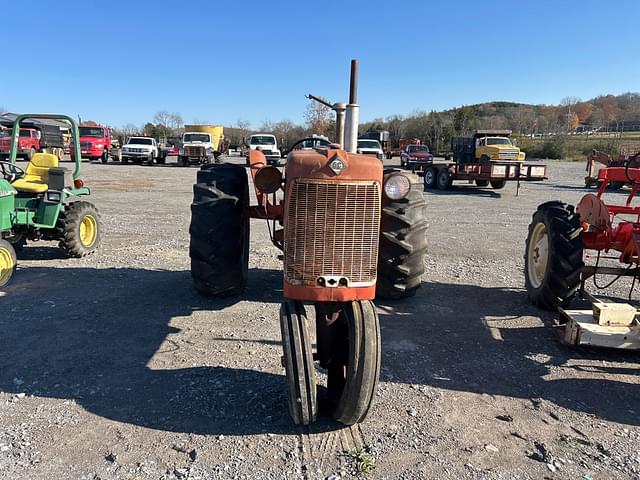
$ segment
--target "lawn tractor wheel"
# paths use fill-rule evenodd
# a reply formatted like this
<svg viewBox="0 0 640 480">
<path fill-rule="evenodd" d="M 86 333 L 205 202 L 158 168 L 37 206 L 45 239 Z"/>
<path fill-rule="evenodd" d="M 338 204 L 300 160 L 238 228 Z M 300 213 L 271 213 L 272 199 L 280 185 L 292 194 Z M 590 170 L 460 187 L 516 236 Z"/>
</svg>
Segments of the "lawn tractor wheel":
<svg viewBox="0 0 640 480">
<path fill-rule="evenodd" d="M 0 288 L 8 284 L 17 266 L 17 260 L 15 251 L 12 245 L 8 241 L 0 239 Z"/>
<path fill-rule="evenodd" d="M 17 232 L 3 239 L 11 244 L 13 248 L 16 253 L 20 252 L 27 243 L 27 234 L 24 232 Z"/>
<path fill-rule="evenodd" d="M 500 189 L 504 188 L 506 184 L 506 180 L 491 180 L 490 183 L 492 188 L 495 189 Z"/>
<path fill-rule="evenodd" d="M 381 219 L 381 223 L 376 293 L 377 297 L 389 299 L 398 299 L 413 296 L 421 284 L 421 277 L 425 271 L 424 260 L 427 248 L 426 233 L 428 226 L 426 218 L 427 205 L 422 193 L 418 188 L 412 188 L 406 198 L 394 201 L 384 198 Z"/>
<path fill-rule="evenodd" d="M 83 201 L 78 201 L 63 206 L 58 219 L 57 228 L 61 234 L 59 245 L 66 253 L 70 257 L 79 258 L 94 253 L 100 244 L 101 240 L 100 215 L 97 209 L 93 204 Z"/>
<path fill-rule="evenodd" d="M 246 212 L 249 204 L 249 190 L 246 170 L 242 166 L 223 163 L 209 166 L 198 171 L 197 182 L 194 186 L 194 198 L 191 207 L 190 241 L 191 273 L 195 288 L 202 294 L 214 296 L 230 296 L 242 294 L 246 286 L 248 274 L 249 231 L 249 217 Z"/>
<path fill-rule="evenodd" d="M 525 265 L 524 270 L 525 284 L 529 297 L 533 304 L 555 312 L 560 306 L 566 306 L 577 293 L 580 283 L 583 264 L 583 245 L 581 235 L 582 230 L 579 216 L 575 211 L 573 206 L 557 201 L 541 204 L 533 217 L 526 242 Z"/>
<path fill-rule="evenodd" d="M 332 417 L 345 425 L 352 425 L 361 421 L 365 418 L 372 403 L 380 371 L 381 349 L 379 321 L 374 304 L 370 301 L 345 302 L 340 318 L 336 321 L 341 322 L 335 330 L 332 342 L 332 357 L 328 370 L 327 388 L 332 408 Z"/>
<path fill-rule="evenodd" d="M 437 178 L 437 185 L 438 189 L 442 190 L 446 190 L 450 188 L 452 184 L 453 178 L 451 174 L 447 168 L 442 168 L 438 171 Z"/>
<path fill-rule="evenodd" d="M 488 180 L 484 180 L 476 179 L 475 182 L 478 187 L 486 187 L 489 185 L 489 181 Z"/>
<path fill-rule="evenodd" d="M 434 167 L 430 167 L 425 170 L 424 177 L 424 188 L 427 189 L 431 189 L 436 187 L 437 183 L 437 171 Z"/>
<path fill-rule="evenodd" d="M 308 322 L 303 304 L 298 301 L 286 300 L 280 307 L 280 322 L 284 357 L 283 361 L 285 369 L 288 387 L 288 403 L 290 415 L 296 425 L 308 425 L 315 421 L 317 412 L 317 396 L 312 344 L 308 326 Z"/>
</svg>

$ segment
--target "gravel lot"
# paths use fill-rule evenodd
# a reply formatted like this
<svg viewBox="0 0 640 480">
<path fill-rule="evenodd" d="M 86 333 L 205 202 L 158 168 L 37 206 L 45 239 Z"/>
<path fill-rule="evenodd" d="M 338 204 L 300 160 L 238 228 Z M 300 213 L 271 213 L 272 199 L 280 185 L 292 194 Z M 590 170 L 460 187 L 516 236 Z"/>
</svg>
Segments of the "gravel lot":
<svg viewBox="0 0 640 480">
<path fill-rule="evenodd" d="M 558 198 L 575 204 L 582 194 L 583 164 L 551 163 L 549 182 L 522 185 L 518 198 L 513 184 L 498 192 L 461 185 L 448 192 L 425 192 L 430 209 L 429 252 L 423 286 L 412 300 L 398 302 L 377 302 L 382 325 L 383 363 L 378 397 L 365 423 L 346 429 L 323 417 L 310 428 L 295 428 L 288 417 L 278 318 L 282 279 L 277 249 L 270 244 L 265 222 L 253 220 L 249 288 L 242 298 L 215 301 L 196 295 L 190 283 L 188 251 L 189 206 L 197 168 L 176 168 L 171 159 L 166 167 L 85 164 L 83 176 L 102 215 L 103 245 L 96 255 L 80 260 L 63 259 L 53 242 L 32 243 L 22 252 L 18 272 L 0 298 L 0 476 L 5 479 L 350 478 L 359 468 L 350 451 L 367 451 L 376 467 L 367 478 L 594 479 L 640 478 L 639 355 L 630 353 L 566 348 L 558 340 L 554 316 L 529 305 L 523 287 L 523 254 L 528 222 L 538 203 Z M 626 298 L 630 285 L 623 282 L 607 293 Z"/>
</svg>

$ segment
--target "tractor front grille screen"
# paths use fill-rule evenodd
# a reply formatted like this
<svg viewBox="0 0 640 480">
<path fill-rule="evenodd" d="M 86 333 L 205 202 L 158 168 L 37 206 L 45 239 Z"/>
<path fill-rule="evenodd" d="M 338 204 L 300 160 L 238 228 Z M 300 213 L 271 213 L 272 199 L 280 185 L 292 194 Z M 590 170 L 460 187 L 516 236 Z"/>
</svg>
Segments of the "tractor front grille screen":
<svg viewBox="0 0 640 480">
<path fill-rule="evenodd" d="M 318 278 L 339 280 L 346 277 L 349 286 L 362 286 L 371 285 L 376 281 L 381 201 L 380 185 L 373 181 L 358 181 L 330 182 L 312 179 L 297 179 L 292 184 L 286 208 L 284 248 L 285 253 L 284 262 L 286 280 L 293 285 L 318 285 Z"/>
</svg>

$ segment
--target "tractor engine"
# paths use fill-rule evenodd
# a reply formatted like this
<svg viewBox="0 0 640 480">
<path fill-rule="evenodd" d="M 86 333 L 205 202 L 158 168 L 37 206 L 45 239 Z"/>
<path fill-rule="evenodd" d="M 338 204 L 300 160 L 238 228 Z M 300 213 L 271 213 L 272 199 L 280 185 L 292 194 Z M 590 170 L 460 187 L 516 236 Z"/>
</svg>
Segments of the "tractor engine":
<svg viewBox="0 0 640 480">
<path fill-rule="evenodd" d="M 330 148 L 321 150 L 298 150 L 291 153 L 288 158 L 285 171 L 285 193 L 283 219 L 284 231 L 284 296 L 289 299 L 311 301 L 335 301 L 370 300 L 375 297 L 382 194 L 383 167 L 381 162 L 375 157 L 347 153 L 343 150 Z"/>
</svg>

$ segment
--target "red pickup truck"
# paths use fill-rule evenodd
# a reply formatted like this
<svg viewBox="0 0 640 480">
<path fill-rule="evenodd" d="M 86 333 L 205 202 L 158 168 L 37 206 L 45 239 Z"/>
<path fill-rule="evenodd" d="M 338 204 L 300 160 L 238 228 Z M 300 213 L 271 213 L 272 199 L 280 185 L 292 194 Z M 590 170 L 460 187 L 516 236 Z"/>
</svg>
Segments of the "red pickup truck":
<svg viewBox="0 0 640 480">
<path fill-rule="evenodd" d="M 107 163 L 110 154 L 111 146 L 111 128 L 104 126 L 97 125 L 93 126 L 80 126 L 79 128 L 81 155 L 82 158 L 86 158 L 92 160 L 100 159 L 103 163 Z M 75 151 L 73 141 L 70 147 L 70 155 L 74 159 Z"/>
<path fill-rule="evenodd" d="M 40 142 L 41 134 L 38 130 L 30 128 L 20 128 L 18 146 L 17 156 L 25 158 L 30 161 L 33 154 L 40 150 Z M 10 151 L 12 139 L 12 129 L 6 129 L 4 130 L 0 130 L 0 160 L 8 157 Z"/>
</svg>

